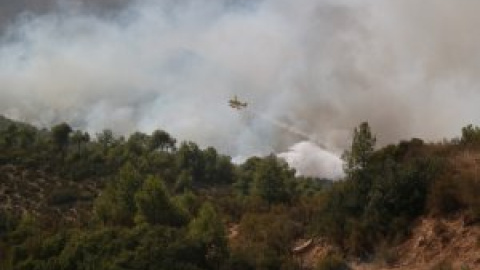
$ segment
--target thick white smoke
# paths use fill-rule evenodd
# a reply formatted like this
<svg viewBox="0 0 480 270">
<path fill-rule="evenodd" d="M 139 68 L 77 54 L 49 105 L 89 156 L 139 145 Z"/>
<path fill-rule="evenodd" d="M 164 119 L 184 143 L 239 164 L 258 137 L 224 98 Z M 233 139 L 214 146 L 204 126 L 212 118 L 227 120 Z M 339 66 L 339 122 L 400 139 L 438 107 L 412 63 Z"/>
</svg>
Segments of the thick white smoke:
<svg viewBox="0 0 480 270">
<path fill-rule="evenodd" d="M 480 38 L 475 29 L 480 22 L 480 2 L 468 0 L 396 0 L 392 1 L 372 0 L 252 0 L 248 1 L 232 0 L 162 0 L 136 1 L 108 16 L 72 5 L 74 1 L 63 0 L 59 8 L 36 15 L 16 17 L 15 23 L 4 29 L 0 50 L 0 114 L 44 125 L 65 121 L 92 131 L 110 128 L 119 133 L 127 133 L 137 129 L 147 132 L 161 127 L 179 139 L 198 141 L 202 146 L 213 145 L 223 152 L 236 156 L 287 151 L 288 147 L 304 139 L 259 117 L 231 110 L 227 105 L 227 100 L 235 94 L 249 103 L 253 111 L 260 112 L 281 124 L 315 137 L 336 154 L 346 147 L 353 127 L 366 120 L 371 124 L 381 144 L 413 136 L 434 139 L 454 136 L 465 123 L 479 123 L 480 77 L 476 75 L 480 64 Z M 286 159 L 303 152 L 298 145 L 287 152 Z M 318 172 L 319 176 L 329 176 L 330 172 Z"/>
<path fill-rule="evenodd" d="M 337 179 L 344 175 L 343 168 L 343 161 L 336 155 L 323 149 L 317 145 L 309 141 L 303 141 L 294 145 L 286 152 L 278 154 L 279 156 L 285 159 L 291 166 L 295 168 L 298 175 L 314 177 L 324 177 L 330 179 Z"/>
</svg>

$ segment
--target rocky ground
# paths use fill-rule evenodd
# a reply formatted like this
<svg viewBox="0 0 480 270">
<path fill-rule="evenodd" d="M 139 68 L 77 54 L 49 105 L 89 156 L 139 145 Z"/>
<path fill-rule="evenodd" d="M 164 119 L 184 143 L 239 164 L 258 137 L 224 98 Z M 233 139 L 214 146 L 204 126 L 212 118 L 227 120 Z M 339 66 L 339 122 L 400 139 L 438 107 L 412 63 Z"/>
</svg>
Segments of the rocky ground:
<svg viewBox="0 0 480 270">
<path fill-rule="evenodd" d="M 450 219 L 426 217 L 418 220 L 409 239 L 400 245 L 379 254 L 378 257 L 371 262 L 350 262 L 350 266 L 355 270 L 431 270 L 450 269 L 467 270 L 480 269 L 480 224 L 471 224 L 466 216 L 460 214 Z M 320 260 L 328 254 L 336 250 L 324 241 L 318 240 L 313 241 L 311 245 L 301 252 L 297 254 L 298 258 L 306 269 L 312 269 L 316 262 Z M 301 245 L 302 241 L 298 243 Z"/>
<path fill-rule="evenodd" d="M 33 170 L 11 165 L 4 165 L 0 167 L 0 208 L 11 210 L 20 215 L 27 212 L 38 217 L 55 217 L 56 220 L 67 222 L 78 222 L 81 216 L 91 209 L 92 203 L 99 190 L 95 181 L 84 181 L 78 182 L 62 179 L 58 177 L 52 176 L 40 170 Z"/>
</svg>

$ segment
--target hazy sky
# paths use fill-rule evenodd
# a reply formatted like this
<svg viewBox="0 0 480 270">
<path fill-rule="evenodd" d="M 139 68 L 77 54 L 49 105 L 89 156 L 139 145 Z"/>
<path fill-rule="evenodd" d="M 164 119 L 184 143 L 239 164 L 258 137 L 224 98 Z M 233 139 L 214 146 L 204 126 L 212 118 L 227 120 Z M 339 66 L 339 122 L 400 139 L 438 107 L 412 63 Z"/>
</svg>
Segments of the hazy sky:
<svg viewBox="0 0 480 270">
<path fill-rule="evenodd" d="M 320 154 L 315 147 L 306 147 L 302 137 L 288 132 L 268 119 L 276 121 L 311 135 L 338 155 L 349 143 L 352 128 L 363 121 L 369 121 L 381 144 L 393 142 L 414 136 L 434 140 L 458 135 L 461 127 L 469 123 L 478 124 L 480 119 L 480 75 L 480 37 L 476 29 L 480 23 L 480 2 L 471 0 L 393 0 L 262 0 L 181 0 L 103 1 L 100 5 L 88 0 L 84 6 L 75 1 L 62 1 L 58 6 L 47 0 L 29 4 L 35 13 L 25 13 L 18 5 L 7 8 L 12 1 L 0 0 L 0 18 L 3 33 L 0 45 L 0 114 L 43 125 L 67 121 L 76 127 L 94 131 L 110 128 L 119 133 L 128 133 L 137 129 L 147 132 L 161 127 L 181 140 L 193 140 L 204 146 L 211 145 L 228 154 L 239 156 L 288 151 L 293 156 L 303 152 L 302 157 L 313 155 L 321 160 L 328 159 L 329 153 Z M 227 100 L 235 94 L 249 103 L 249 111 L 239 112 L 227 107 Z M 311 165 L 312 171 L 322 167 Z"/>
</svg>

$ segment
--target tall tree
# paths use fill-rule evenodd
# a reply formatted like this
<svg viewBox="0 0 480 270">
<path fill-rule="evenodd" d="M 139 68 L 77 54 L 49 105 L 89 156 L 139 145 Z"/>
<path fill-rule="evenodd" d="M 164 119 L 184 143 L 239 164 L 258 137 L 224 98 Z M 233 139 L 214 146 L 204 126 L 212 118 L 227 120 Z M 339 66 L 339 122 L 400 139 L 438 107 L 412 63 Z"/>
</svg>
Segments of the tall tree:
<svg viewBox="0 0 480 270">
<path fill-rule="evenodd" d="M 171 225 L 175 226 L 182 225 L 184 218 L 180 210 L 172 201 L 164 185 L 162 180 L 154 176 L 150 176 L 145 181 L 142 186 L 135 195 L 135 199 L 137 210 L 136 221 L 140 223 L 145 222 L 155 225 Z"/>
<path fill-rule="evenodd" d="M 222 262 L 228 255 L 228 246 L 227 244 L 225 228 L 222 221 L 215 210 L 212 204 L 207 202 L 203 204 L 199 211 L 198 216 L 190 222 L 188 229 L 188 233 L 191 238 L 200 242 L 201 242 L 206 249 L 206 260 L 210 265 L 211 268 L 215 269 L 219 269 Z"/>
<path fill-rule="evenodd" d="M 62 159 L 64 159 L 66 151 L 70 141 L 69 138 L 70 133 L 72 132 L 72 128 L 66 123 L 62 123 L 52 127 L 51 131 L 53 142 L 56 147 L 56 149 L 60 151 L 62 156 Z"/>
<path fill-rule="evenodd" d="M 135 199 L 135 194 L 139 189 L 142 184 L 142 180 L 140 174 L 131 163 L 128 162 L 121 168 L 119 173 L 97 200 L 95 206 L 95 211 L 99 219 L 105 223 L 128 225 L 133 224 L 134 216 L 137 210 Z"/>
<path fill-rule="evenodd" d="M 106 129 L 101 132 L 102 133 L 97 133 L 96 136 L 97 141 L 102 145 L 103 153 L 106 154 L 108 149 L 115 143 L 115 138 L 112 131 L 110 129 Z"/>
<path fill-rule="evenodd" d="M 465 145 L 469 144 L 470 145 L 478 145 L 480 142 L 480 129 L 478 126 L 474 126 L 470 124 L 462 128 L 462 130 L 461 143 Z"/>
<path fill-rule="evenodd" d="M 82 144 L 88 143 L 90 139 L 90 137 L 88 133 L 87 132 L 83 132 L 79 130 L 75 130 L 71 136 L 71 142 L 77 146 L 77 151 L 79 152 L 81 148 Z"/>
<path fill-rule="evenodd" d="M 147 151 L 149 142 L 149 137 L 147 134 L 140 132 L 134 132 L 134 133 L 130 135 L 127 141 L 127 146 L 130 152 L 137 155 L 141 155 Z"/>
<path fill-rule="evenodd" d="M 189 171 L 191 173 L 192 179 L 194 183 L 203 183 L 205 178 L 205 162 L 203 153 L 198 146 L 198 145 L 192 142 L 182 142 L 176 154 L 176 158 L 177 166 L 180 171 L 185 170 Z"/>
<path fill-rule="evenodd" d="M 289 190 L 289 183 L 294 177 L 294 170 L 290 169 L 285 161 L 278 159 L 275 155 L 270 155 L 263 160 L 259 165 L 254 175 L 254 193 L 259 196 L 270 204 L 289 201 L 292 190 Z"/>
<path fill-rule="evenodd" d="M 166 151 L 164 150 L 170 151 L 174 151 L 175 149 L 176 140 L 173 138 L 166 132 L 162 130 L 155 130 L 150 137 L 149 145 L 149 149 L 150 151 L 157 150 Z"/>
<path fill-rule="evenodd" d="M 350 149 L 344 152 L 342 158 L 345 162 L 344 169 L 348 176 L 350 177 L 354 174 L 360 170 L 364 169 L 367 165 L 371 156 L 372 156 L 376 142 L 376 137 L 372 133 L 368 122 L 362 122 L 359 127 L 354 129 L 353 137 L 352 142 Z"/>
</svg>

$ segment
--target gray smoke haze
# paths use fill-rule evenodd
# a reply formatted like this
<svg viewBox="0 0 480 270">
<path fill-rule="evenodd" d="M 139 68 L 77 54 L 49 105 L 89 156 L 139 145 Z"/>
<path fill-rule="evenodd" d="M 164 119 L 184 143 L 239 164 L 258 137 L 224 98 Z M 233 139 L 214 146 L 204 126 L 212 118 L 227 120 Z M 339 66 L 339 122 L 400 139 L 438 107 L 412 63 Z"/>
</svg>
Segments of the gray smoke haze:
<svg viewBox="0 0 480 270">
<path fill-rule="evenodd" d="M 294 129 L 313 136 L 337 156 L 349 143 L 352 128 L 363 121 L 369 121 L 381 144 L 415 136 L 433 140 L 457 135 L 461 127 L 469 123 L 479 124 L 480 112 L 477 108 L 480 100 L 480 36 L 476 29 L 480 22 L 480 2 L 471 0 L 391 0 L 266 0 L 260 1 L 208 0 L 120 1 L 112 15 L 96 9 L 108 10 L 109 5 L 87 5 L 65 0 L 53 8 L 23 16 L 8 19 L 0 45 L 0 114 L 43 125 L 66 121 L 77 127 L 95 131 L 110 128 L 119 133 L 128 133 L 137 129 L 148 132 L 161 127 L 181 140 L 194 140 L 203 146 L 211 145 L 230 155 L 239 156 L 306 149 L 304 143 L 293 145 L 305 139 L 259 117 L 229 108 L 226 101 L 236 94 L 248 103 L 251 109 Z"/>
</svg>

